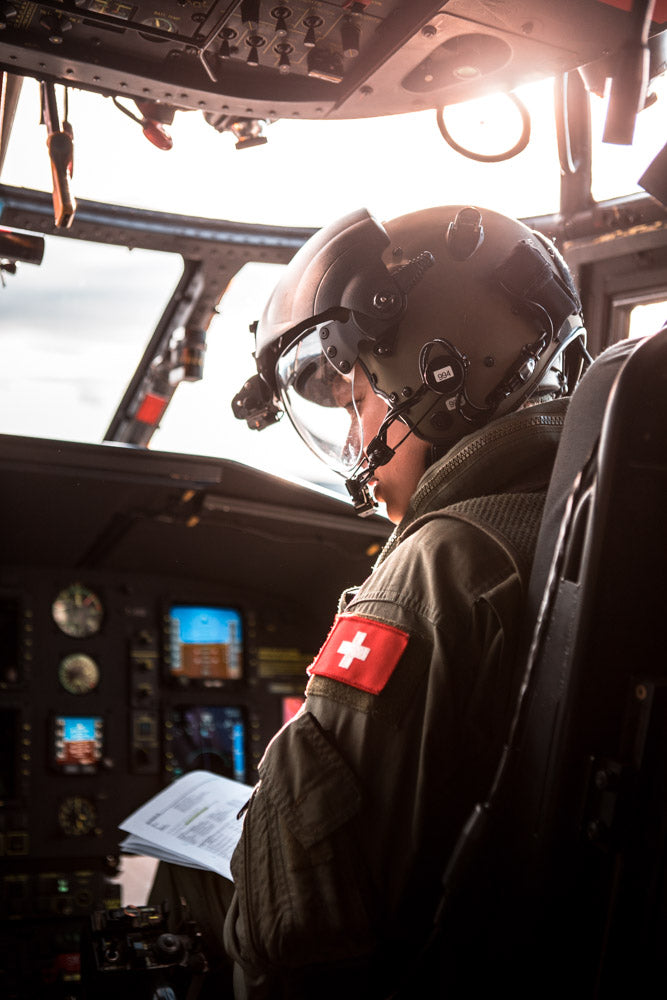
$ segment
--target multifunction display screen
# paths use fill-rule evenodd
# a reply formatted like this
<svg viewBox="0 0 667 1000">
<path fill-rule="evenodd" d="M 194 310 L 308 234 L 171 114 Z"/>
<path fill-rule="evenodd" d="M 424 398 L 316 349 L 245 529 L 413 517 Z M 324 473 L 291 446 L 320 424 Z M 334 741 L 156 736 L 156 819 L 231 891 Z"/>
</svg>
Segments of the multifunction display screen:
<svg viewBox="0 0 667 1000">
<path fill-rule="evenodd" d="M 207 606 L 173 605 L 169 613 L 170 639 L 170 672 L 176 678 L 198 682 L 207 685 L 214 685 L 224 680 L 241 678 L 243 666 L 243 632 L 241 615 L 236 609 Z"/>
<path fill-rule="evenodd" d="M 245 747 L 245 722 L 242 708 L 235 706 L 182 706 L 172 710 L 170 732 L 170 750 L 173 762 L 172 769 L 175 776 L 196 769 L 207 770 L 240 781 L 244 781 L 246 772 Z"/>
<path fill-rule="evenodd" d="M 57 716 L 54 721 L 54 736 L 53 757 L 55 765 L 67 773 L 90 772 L 96 769 L 102 756 L 103 736 L 103 719 L 98 716 Z"/>
</svg>

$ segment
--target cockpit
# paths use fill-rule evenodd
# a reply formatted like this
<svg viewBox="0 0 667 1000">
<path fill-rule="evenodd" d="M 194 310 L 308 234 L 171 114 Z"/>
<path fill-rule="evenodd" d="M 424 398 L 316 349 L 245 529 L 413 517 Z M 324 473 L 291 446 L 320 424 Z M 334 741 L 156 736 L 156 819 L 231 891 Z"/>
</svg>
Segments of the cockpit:
<svg viewBox="0 0 667 1000">
<path fill-rule="evenodd" d="M 307 669 L 326 635 L 339 593 L 366 577 L 392 528 L 381 510 L 359 521 L 340 479 L 304 448 L 284 420 L 257 433 L 234 417 L 231 399 L 253 371 L 253 325 L 290 258 L 324 224 L 363 205 L 380 220 L 442 203 L 484 204 L 522 219 L 557 242 L 580 288 L 593 357 L 614 343 L 655 333 L 667 318 L 667 134 L 664 126 L 667 7 L 665 0 L 585 0 L 484 3 L 473 0 L 289 0 L 168 0 L 163 4 L 109 0 L 0 0 L 0 300 L 3 352 L 0 386 L 0 755 L 0 987 L 5 997 L 87 998 L 81 940 L 93 912 L 145 903 L 146 875 L 119 847 L 119 822 L 177 777 L 200 768 L 252 785 L 266 744 L 302 704 Z"/>
</svg>

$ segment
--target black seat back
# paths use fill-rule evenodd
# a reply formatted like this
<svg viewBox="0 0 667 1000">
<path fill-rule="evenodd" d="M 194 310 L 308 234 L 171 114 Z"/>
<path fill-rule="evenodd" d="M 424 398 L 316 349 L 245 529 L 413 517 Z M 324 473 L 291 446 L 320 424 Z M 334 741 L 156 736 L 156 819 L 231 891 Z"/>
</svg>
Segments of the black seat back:
<svg viewBox="0 0 667 1000">
<path fill-rule="evenodd" d="M 504 987 L 517 996 L 613 997 L 619 995 L 655 995 L 656 981 L 667 987 L 667 658 L 667 328 L 649 339 L 616 345 L 595 362 L 576 391 L 569 410 L 548 496 L 528 596 L 528 619 L 532 624 L 524 683 L 508 745 L 487 802 L 479 804 L 462 835 L 446 876 L 435 949 L 443 991 L 464 995 Z"/>
</svg>

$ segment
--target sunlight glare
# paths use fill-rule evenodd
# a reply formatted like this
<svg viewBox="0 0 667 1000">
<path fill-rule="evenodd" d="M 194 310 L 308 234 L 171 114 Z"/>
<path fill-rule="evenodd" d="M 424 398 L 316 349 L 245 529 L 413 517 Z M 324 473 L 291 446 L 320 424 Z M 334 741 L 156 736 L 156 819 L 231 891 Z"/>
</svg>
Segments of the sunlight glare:
<svg viewBox="0 0 667 1000">
<path fill-rule="evenodd" d="M 555 152 L 552 81 L 543 81 L 518 90 L 531 112 L 534 133 L 529 148 L 510 161 L 498 164 L 477 163 L 458 154 L 441 137 L 433 110 L 382 118 L 341 121 L 278 121 L 267 129 L 267 145 L 236 151 L 233 135 L 217 133 L 197 112 L 177 112 L 171 131 L 175 144 L 171 151 L 159 151 L 146 140 L 139 126 L 117 110 L 109 99 L 81 91 L 71 90 L 69 116 L 75 135 L 74 193 L 77 197 L 198 216 L 271 224 L 318 226 L 363 205 L 383 220 L 435 204 L 471 203 L 517 215 L 534 215 L 557 210 L 560 177 Z M 39 96 L 36 81 L 26 80 L 2 177 L 4 183 L 50 191 L 51 179 L 43 126 L 39 126 Z M 462 120 L 456 136 L 465 146 L 469 127 L 478 133 L 480 119 L 493 129 L 490 141 L 496 150 L 513 144 L 517 120 L 482 109 L 477 101 L 472 117 L 466 104 L 451 110 Z"/>
</svg>

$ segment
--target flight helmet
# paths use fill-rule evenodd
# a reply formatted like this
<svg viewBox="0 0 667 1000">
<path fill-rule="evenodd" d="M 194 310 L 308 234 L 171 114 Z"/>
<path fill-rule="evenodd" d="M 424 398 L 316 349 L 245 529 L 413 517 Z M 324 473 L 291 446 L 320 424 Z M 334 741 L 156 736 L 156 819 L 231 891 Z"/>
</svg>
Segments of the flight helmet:
<svg viewBox="0 0 667 1000">
<path fill-rule="evenodd" d="M 563 257 L 549 240 L 522 223 L 490 210 L 458 205 L 434 208 L 406 215 L 382 225 L 363 208 L 318 231 L 293 257 L 271 296 L 255 329 L 257 373 L 233 399 L 234 413 L 259 430 L 286 412 L 301 437 L 320 458 L 343 476 L 359 514 L 370 513 L 374 505 L 366 485 L 375 469 L 390 460 L 394 452 L 386 443 L 387 428 L 397 419 L 441 454 L 464 436 L 494 418 L 516 409 L 548 381 L 557 396 L 572 389 L 587 356 L 580 301 Z M 374 440 L 364 443 L 355 403 L 354 379 L 364 377 L 387 404 L 387 414 Z M 563 351 L 569 351 L 570 362 L 563 364 Z"/>
</svg>

